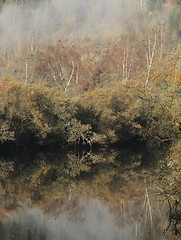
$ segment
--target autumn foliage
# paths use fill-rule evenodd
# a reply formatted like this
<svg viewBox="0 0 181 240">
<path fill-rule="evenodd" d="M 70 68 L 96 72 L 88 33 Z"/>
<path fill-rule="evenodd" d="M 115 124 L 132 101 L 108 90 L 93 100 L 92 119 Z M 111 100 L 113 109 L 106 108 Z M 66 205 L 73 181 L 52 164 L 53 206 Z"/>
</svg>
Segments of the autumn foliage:
<svg viewBox="0 0 181 240">
<path fill-rule="evenodd" d="M 23 145 L 36 144 L 44 145 L 51 144 L 58 144 L 59 146 L 74 145 L 84 145 L 91 146 L 94 144 L 102 145 L 132 143 L 139 143 L 159 146 L 173 142 L 180 137 L 180 124 L 181 120 L 180 109 L 180 97 L 178 92 L 175 92 L 176 82 L 174 88 L 166 92 L 162 85 L 158 86 L 153 83 L 147 88 L 144 83 L 138 81 L 126 80 L 113 84 L 110 86 L 98 87 L 72 98 L 68 97 L 65 91 L 55 88 L 41 85 L 24 84 L 10 79 L 0 80 L 0 93 L 1 103 L 0 107 L 1 125 L 1 143 L 10 142 Z M 165 84 L 163 79 L 163 86 Z M 173 90 L 175 95 L 173 96 Z"/>
</svg>

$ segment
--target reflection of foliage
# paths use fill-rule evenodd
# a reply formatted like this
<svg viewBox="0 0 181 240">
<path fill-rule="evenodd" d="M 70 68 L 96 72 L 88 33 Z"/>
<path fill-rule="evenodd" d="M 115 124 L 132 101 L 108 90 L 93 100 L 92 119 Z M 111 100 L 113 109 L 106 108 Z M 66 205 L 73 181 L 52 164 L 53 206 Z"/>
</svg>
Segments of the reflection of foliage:
<svg viewBox="0 0 181 240">
<path fill-rule="evenodd" d="M 2 162 L 1 160 L 0 165 L 0 179 L 5 179 L 9 177 L 10 175 L 14 170 L 14 164 L 11 162 Z"/>
<path fill-rule="evenodd" d="M 14 170 L 14 164 L 11 162 L 4 162 L 0 161 L 0 188 L 2 188 L 2 190 L 0 190 L 0 199 L 2 198 L 4 199 L 4 203 L 5 207 L 7 207 L 7 203 L 9 200 L 9 203 L 14 201 L 14 199 L 11 199 L 12 195 L 11 190 L 9 190 L 9 187 L 10 177 Z"/>
<path fill-rule="evenodd" d="M 169 224 L 165 232 L 166 232 L 171 226 L 173 230 L 175 235 L 181 235 L 180 229 L 181 213 L 181 193 L 180 189 L 181 183 L 181 170 L 180 145 L 180 141 L 173 145 L 173 146 L 170 150 L 169 154 L 166 160 L 164 160 L 159 164 L 155 174 L 154 173 L 154 177 L 156 174 L 156 185 L 160 195 L 164 202 L 165 200 L 168 204 L 168 208 L 169 208 L 168 214 Z"/>
<path fill-rule="evenodd" d="M 117 188 L 120 194 L 127 192 L 127 181 L 131 182 L 130 183 L 129 189 L 132 188 L 134 182 L 137 175 L 134 171 L 140 163 L 137 165 L 132 155 L 127 157 L 127 161 L 131 158 L 131 163 L 129 167 L 124 164 L 124 167 L 119 161 L 121 160 L 116 160 L 118 153 L 114 151 L 97 153 L 93 152 L 76 153 L 76 155 L 72 153 L 62 157 L 62 152 L 49 154 L 38 153 L 38 155 L 27 154 L 33 157 L 31 165 L 26 157 L 26 163 L 22 162 L 16 166 L 16 172 L 13 173 L 12 180 L 8 179 L 8 188 L 12 190 L 13 196 L 12 201 L 14 197 L 17 203 L 19 201 L 21 202 L 27 199 L 33 200 L 35 202 L 46 199 L 53 198 L 57 196 L 64 196 L 68 189 L 75 191 L 82 191 L 84 188 L 85 192 L 89 191 L 94 195 L 96 194 L 99 198 L 103 197 L 109 200 L 116 197 L 114 196 L 118 193 L 114 190 Z M 126 161 L 123 156 L 123 162 Z M 90 185 L 92 189 L 89 189 Z"/>
<path fill-rule="evenodd" d="M 181 183 L 181 167 L 177 167 L 168 165 L 163 167 L 162 171 L 163 172 L 159 174 L 159 179 L 160 179 L 159 183 L 162 188 L 161 190 L 160 188 L 161 193 L 167 202 L 168 202 L 169 210 L 168 214 L 169 224 L 166 230 L 165 229 L 165 233 L 171 225 L 172 227 L 175 235 L 179 234 L 180 236 L 181 234 L 179 227 L 179 224 L 181 220 L 181 193 L 180 189 Z"/>
<path fill-rule="evenodd" d="M 82 173 L 90 172 L 93 176 L 93 173 L 96 171 L 94 170 L 98 168 L 102 165 L 108 166 L 109 165 L 114 164 L 117 154 L 115 151 L 111 151 L 108 153 L 95 153 L 90 151 L 86 152 L 79 153 L 75 155 L 76 154 L 68 154 L 67 157 L 66 161 L 64 164 L 64 172 L 69 175 L 67 176 L 74 177 L 78 176 Z"/>
<path fill-rule="evenodd" d="M 80 175 L 81 172 L 89 172 L 91 169 L 89 165 L 89 162 L 86 161 L 86 157 L 84 156 L 80 157 L 74 156 L 76 155 L 69 154 L 68 156 L 68 160 L 65 165 L 65 172 L 71 177 L 75 177 L 79 175 Z"/>
<path fill-rule="evenodd" d="M 0 128 L 0 143 L 6 142 L 7 141 L 14 140 L 14 132 L 9 129 L 10 127 L 8 122 L 5 121 L 1 123 Z"/>
<path fill-rule="evenodd" d="M 38 165 L 36 169 L 32 174 L 30 180 L 30 182 L 29 187 L 34 190 L 37 190 L 39 186 L 41 186 L 42 183 L 44 183 L 44 179 L 50 168 L 50 166 L 44 162 L 42 160 Z"/>
<path fill-rule="evenodd" d="M 158 170 L 158 180 L 162 186 L 163 190 L 165 195 L 169 197 L 173 200 L 175 201 L 177 200 L 178 202 L 181 198 L 180 185 L 181 187 L 181 167 L 180 165 L 178 166 L 172 163 L 174 162 L 171 161 L 166 161 L 168 162 L 163 162 L 159 169 Z"/>
<path fill-rule="evenodd" d="M 168 199 L 170 198 L 167 198 L 168 203 L 169 207 L 169 215 L 168 213 L 169 222 L 168 226 L 164 231 L 165 235 L 166 234 L 169 228 L 172 227 L 173 232 L 175 236 L 181 236 L 181 227 L 180 229 L 179 225 L 181 221 L 181 200 L 177 201 L 177 200 L 173 202 Z"/>
</svg>

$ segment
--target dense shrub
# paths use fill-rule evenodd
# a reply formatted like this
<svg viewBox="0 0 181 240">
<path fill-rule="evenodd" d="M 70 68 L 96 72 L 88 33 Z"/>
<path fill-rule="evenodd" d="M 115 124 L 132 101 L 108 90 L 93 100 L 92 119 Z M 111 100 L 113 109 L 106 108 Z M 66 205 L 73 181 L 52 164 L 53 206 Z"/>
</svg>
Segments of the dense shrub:
<svg viewBox="0 0 181 240">
<path fill-rule="evenodd" d="M 176 97 L 177 101 L 170 94 L 170 96 L 159 89 L 150 87 L 145 88 L 144 84 L 137 81 L 123 81 L 110 87 L 98 88 L 93 91 L 90 91 L 74 99 L 78 108 L 77 113 L 77 118 L 85 124 L 89 124 L 92 126 L 92 130 L 101 136 L 101 140 L 108 143 L 123 142 L 146 142 L 152 145 L 159 145 L 172 142 L 180 136 L 179 123 L 181 119 L 180 108 L 180 103 Z"/>
<path fill-rule="evenodd" d="M 69 100 L 67 99 L 62 91 L 46 87 L 43 85 L 27 85 L 6 79 L 0 82 L 0 95 L 1 101 L 0 108 L 1 134 L 1 142 L 10 140 L 25 145 L 30 143 L 41 144 L 59 143 L 60 145 L 69 143 L 72 144 L 80 142 L 88 141 L 89 137 L 91 137 L 90 132 L 91 127 L 88 125 L 82 125 L 74 116 L 76 111 L 72 107 Z"/>
<path fill-rule="evenodd" d="M 1 142 L 13 141 L 17 144 L 21 144 L 26 145 L 32 143 L 44 145 L 48 144 L 71 145 L 85 144 L 90 146 L 95 143 L 102 145 L 108 144 L 127 143 L 146 143 L 150 145 L 161 145 L 173 142 L 180 137 L 181 107 L 179 92 L 167 91 L 161 87 L 151 83 L 147 86 L 139 81 L 125 80 L 108 86 L 98 87 L 85 93 L 73 98 L 66 97 L 66 92 L 53 88 L 42 85 L 34 85 L 22 84 L 12 80 L 5 79 L 0 82 L 0 138 Z"/>
</svg>

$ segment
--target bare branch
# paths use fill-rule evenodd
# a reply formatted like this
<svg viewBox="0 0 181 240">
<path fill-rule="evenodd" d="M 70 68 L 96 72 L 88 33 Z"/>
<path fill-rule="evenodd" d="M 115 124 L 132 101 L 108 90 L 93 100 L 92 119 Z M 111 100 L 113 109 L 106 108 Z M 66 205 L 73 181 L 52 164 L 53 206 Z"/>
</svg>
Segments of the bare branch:
<svg viewBox="0 0 181 240">
<path fill-rule="evenodd" d="M 52 75 L 52 76 L 54 80 L 58 87 L 59 85 L 56 77 L 50 64 L 49 62 L 48 65 L 51 71 Z"/>
</svg>

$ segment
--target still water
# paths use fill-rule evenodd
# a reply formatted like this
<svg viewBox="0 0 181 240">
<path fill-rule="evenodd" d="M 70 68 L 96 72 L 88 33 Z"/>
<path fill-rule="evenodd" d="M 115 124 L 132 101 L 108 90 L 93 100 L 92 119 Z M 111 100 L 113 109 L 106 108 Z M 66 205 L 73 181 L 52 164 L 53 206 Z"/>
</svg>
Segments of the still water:
<svg viewBox="0 0 181 240">
<path fill-rule="evenodd" d="M 169 230 L 165 236 L 163 233 L 168 224 L 166 213 L 166 206 L 161 204 L 153 186 L 147 179 L 153 174 L 152 171 L 153 166 L 145 163 L 145 157 L 149 158 L 148 154 L 136 153 L 132 154 L 124 152 L 118 153 L 111 152 L 99 154 L 87 153 L 80 154 L 70 153 L 65 156 L 62 154 L 44 154 L 40 153 L 26 157 L 23 159 L 19 156 L 10 157 L 7 162 L 2 158 L 1 163 L 0 204 L 0 240 L 135 240 L 157 240 L 172 239 Z"/>
<path fill-rule="evenodd" d="M 92 239 L 101 240 L 101 239 L 108 240 L 121 239 L 125 240 L 144 239 L 165 239 L 162 232 L 163 226 L 163 214 L 159 208 L 155 209 L 152 213 L 152 223 L 149 215 L 143 217 L 144 212 L 142 206 L 139 201 L 135 202 L 124 203 L 121 207 L 113 208 L 94 199 L 86 199 L 79 197 L 73 197 L 73 199 L 67 199 L 64 203 L 58 200 L 55 202 L 50 204 L 46 211 L 43 211 L 38 208 L 32 208 L 24 207 L 13 214 L 8 216 L 8 220 L 0 225 L 1 238 L 2 240 L 11 239 L 24 239 L 41 240 L 45 239 L 50 240 L 60 240 L 58 239 L 67 240 L 94 240 Z"/>
</svg>

